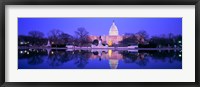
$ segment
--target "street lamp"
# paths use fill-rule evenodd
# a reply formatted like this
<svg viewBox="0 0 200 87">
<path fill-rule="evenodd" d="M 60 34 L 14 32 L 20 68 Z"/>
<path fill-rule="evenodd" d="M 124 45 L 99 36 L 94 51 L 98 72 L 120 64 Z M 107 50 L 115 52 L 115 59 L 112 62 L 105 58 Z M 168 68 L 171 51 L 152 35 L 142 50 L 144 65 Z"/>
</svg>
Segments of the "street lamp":
<svg viewBox="0 0 200 87">
<path fill-rule="evenodd" d="M 23 52 L 24 51 L 20 51 L 21 55 Z"/>
<path fill-rule="evenodd" d="M 178 41 L 178 43 L 182 43 L 182 41 Z"/>
<path fill-rule="evenodd" d="M 23 42 L 20 42 L 20 44 L 23 44 Z"/>
</svg>

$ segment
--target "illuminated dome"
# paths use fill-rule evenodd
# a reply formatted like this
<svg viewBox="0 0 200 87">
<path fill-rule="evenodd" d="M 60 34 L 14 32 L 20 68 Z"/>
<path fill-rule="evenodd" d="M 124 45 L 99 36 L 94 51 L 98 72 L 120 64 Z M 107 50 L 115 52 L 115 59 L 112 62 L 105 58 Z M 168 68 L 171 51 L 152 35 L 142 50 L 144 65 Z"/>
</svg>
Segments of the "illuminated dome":
<svg viewBox="0 0 200 87">
<path fill-rule="evenodd" d="M 118 33 L 118 29 L 114 22 L 115 21 L 113 21 L 112 25 L 109 31 L 109 35 L 120 35 Z"/>
</svg>

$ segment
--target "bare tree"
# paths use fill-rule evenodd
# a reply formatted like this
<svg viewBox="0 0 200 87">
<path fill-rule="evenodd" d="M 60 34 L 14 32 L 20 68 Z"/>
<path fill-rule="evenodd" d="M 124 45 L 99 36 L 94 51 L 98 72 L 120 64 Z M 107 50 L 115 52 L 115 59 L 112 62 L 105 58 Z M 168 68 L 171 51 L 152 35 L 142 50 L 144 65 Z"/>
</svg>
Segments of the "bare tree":
<svg viewBox="0 0 200 87">
<path fill-rule="evenodd" d="M 146 43 L 144 42 L 147 41 L 149 36 L 146 31 L 142 30 L 140 31 L 137 33 L 136 33 L 138 38 L 138 42 L 141 44 L 142 44 Z"/>
<path fill-rule="evenodd" d="M 32 44 L 33 45 L 42 45 L 41 42 L 41 41 L 44 36 L 44 34 L 42 32 L 38 31 L 31 31 L 27 34 L 32 38 L 29 40 Z"/>
<path fill-rule="evenodd" d="M 59 37 L 63 32 L 58 29 L 54 29 L 50 31 L 49 30 L 48 37 L 52 42 L 52 44 L 56 44 L 56 47 L 58 43 L 59 45 Z"/>
<path fill-rule="evenodd" d="M 86 28 L 81 27 L 76 30 L 78 31 L 75 31 L 75 34 L 78 40 L 77 40 L 80 46 L 81 46 L 86 43 L 88 42 L 88 36 L 89 32 L 84 29 Z"/>
<path fill-rule="evenodd" d="M 125 36 L 121 42 L 120 40 L 120 42 L 122 46 L 126 46 L 133 45 L 138 43 L 138 40 L 136 35 L 132 33 L 126 33 Z"/>
<path fill-rule="evenodd" d="M 60 43 L 65 44 L 72 44 L 73 42 L 73 37 L 70 35 L 66 33 L 62 33 L 59 35 Z"/>
<path fill-rule="evenodd" d="M 44 36 L 45 35 L 41 32 L 39 31 L 31 31 L 27 34 L 30 34 L 28 35 L 34 38 L 43 38 Z"/>
<path fill-rule="evenodd" d="M 172 33 L 170 33 L 168 34 L 169 38 L 173 38 L 174 36 L 174 34 Z"/>
</svg>

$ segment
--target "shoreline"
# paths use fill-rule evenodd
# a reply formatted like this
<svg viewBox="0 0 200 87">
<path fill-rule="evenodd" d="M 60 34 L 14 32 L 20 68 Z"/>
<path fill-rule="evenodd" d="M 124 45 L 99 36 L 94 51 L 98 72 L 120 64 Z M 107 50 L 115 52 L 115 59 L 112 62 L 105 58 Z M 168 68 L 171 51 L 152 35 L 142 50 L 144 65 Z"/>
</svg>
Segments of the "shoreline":
<svg viewBox="0 0 200 87">
<path fill-rule="evenodd" d="M 135 48 L 121 47 L 114 47 L 102 48 L 98 48 L 84 47 L 80 47 L 70 48 L 64 47 L 60 48 L 52 47 L 18 47 L 18 49 L 64 49 L 68 50 L 66 49 L 73 50 L 90 50 L 94 49 L 99 50 L 97 49 L 102 50 L 100 49 L 109 50 L 182 50 L 182 48 Z"/>
</svg>

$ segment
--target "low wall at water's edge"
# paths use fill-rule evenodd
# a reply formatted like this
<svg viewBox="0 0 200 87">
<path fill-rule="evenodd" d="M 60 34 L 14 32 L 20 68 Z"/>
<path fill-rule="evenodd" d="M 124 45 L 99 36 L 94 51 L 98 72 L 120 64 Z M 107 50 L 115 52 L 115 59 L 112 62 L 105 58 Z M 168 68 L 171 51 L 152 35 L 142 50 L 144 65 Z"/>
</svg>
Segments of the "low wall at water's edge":
<svg viewBox="0 0 200 87">
<path fill-rule="evenodd" d="M 90 47 L 73 47 L 69 48 L 65 47 L 61 48 L 51 47 L 18 47 L 18 49 L 107 49 L 122 50 L 180 50 L 183 48 L 139 48 L 125 47 L 105 47 L 107 48 L 103 47 L 104 48 L 98 47 L 92 47 L 94 48 Z"/>
</svg>

